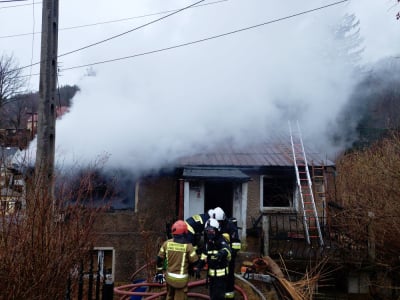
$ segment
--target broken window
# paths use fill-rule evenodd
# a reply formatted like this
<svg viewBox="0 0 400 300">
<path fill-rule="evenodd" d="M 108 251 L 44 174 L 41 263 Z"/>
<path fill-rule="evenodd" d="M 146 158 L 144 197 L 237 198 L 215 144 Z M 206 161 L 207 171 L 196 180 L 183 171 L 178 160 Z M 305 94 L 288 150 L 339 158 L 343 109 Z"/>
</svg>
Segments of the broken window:
<svg viewBox="0 0 400 300">
<path fill-rule="evenodd" d="M 270 175 L 261 177 L 261 188 L 262 206 L 265 208 L 293 208 L 295 193 L 296 189 L 295 174 L 281 174 L 277 175 Z"/>
</svg>

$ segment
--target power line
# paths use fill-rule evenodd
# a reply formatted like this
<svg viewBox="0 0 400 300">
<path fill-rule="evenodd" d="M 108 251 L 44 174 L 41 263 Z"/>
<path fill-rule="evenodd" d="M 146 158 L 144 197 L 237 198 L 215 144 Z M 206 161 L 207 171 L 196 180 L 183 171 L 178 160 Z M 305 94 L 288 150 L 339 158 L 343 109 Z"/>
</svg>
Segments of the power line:
<svg viewBox="0 0 400 300">
<path fill-rule="evenodd" d="M 0 3 L 13 2 L 26 1 L 28 0 L 4 0 L 0 1 Z"/>
<path fill-rule="evenodd" d="M 262 23 L 243 28 L 236 30 L 220 34 L 197 40 L 176 45 L 168 47 L 158 49 L 146 52 L 135 54 L 128 56 L 106 60 L 101 61 L 83 65 L 76 66 L 65 68 L 60 71 L 62 71 L 80 68 L 103 64 L 133 58 L 146 55 L 157 53 L 174 49 L 191 45 L 211 40 L 234 34 L 267 25 L 285 20 L 303 15 L 320 10 L 333 6 L 341 4 L 351 0 L 344 0 L 336 2 L 330 4 L 309 10 L 287 16 Z"/>
<path fill-rule="evenodd" d="M 142 28 L 162 20 L 194 6 L 200 3 L 206 1 L 204 0 L 200 0 L 188 6 L 182 8 L 164 16 L 144 24 L 127 31 L 121 33 L 110 37 L 99 41 L 88 45 L 62 54 L 57 57 L 62 57 L 70 54 L 78 52 L 83 50 L 103 43 L 122 36 Z"/>
<path fill-rule="evenodd" d="M 272 20 L 258 24 L 246 27 L 232 31 L 220 34 L 197 40 L 176 45 L 172 46 L 149 51 L 131 55 L 129 56 L 121 57 L 92 63 L 70 67 L 61 69 L 63 71 L 81 68 L 97 65 L 118 61 L 157 53 L 166 51 L 187 46 L 215 39 L 234 34 L 267 25 L 296 17 L 310 13 L 330 7 L 335 6 L 349 1 L 351 0 L 343 0 L 339 1 L 319 7 L 294 14 Z M 20 69 L 27 68 L 26 67 L 18 68 Z M 32 75 L 39 75 L 38 73 Z M 25 75 L 19 77 L 25 77 Z"/>
<path fill-rule="evenodd" d="M 35 9 L 33 5 L 32 8 L 32 27 L 31 50 L 31 55 L 30 64 L 32 65 L 33 61 L 34 49 L 35 33 L 34 35 L 35 29 Z M 32 66 L 30 68 L 30 75 L 28 81 L 28 86 L 30 86 L 30 82 L 32 75 Z M 34 0 L 32 0 L 32 3 L 34 3 Z"/>
<path fill-rule="evenodd" d="M 60 28 L 59 31 L 76 29 L 80 28 L 89 27 L 107 24 L 121 22 L 148 17 L 172 12 L 176 12 L 180 9 L 173 9 L 169 10 L 152 13 L 136 16 L 117 19 L 107 21 L 92 23 L 73 26 L 68 27 Z M 230 1 L 228 0 L 220 0 L 212 2 L 195 5 L 190 8 L 193 8 L 211 5 L 217 4 L 223 2 Z M 10 35 L 0 36 L 0 39 L 7 38 L 18 37 L 22 36 L 31 35 L 32 33 L 19 33 L 21 34 L 16 34 Z M 34 32 L 34 34 L 39 34 L 42 32 L 40 31 L 36 32 Z M 37 2 L 35 3 L 39 3 L 41 2 Z"/>
<path fill-rule="evenodd" d="M 144 24 L 127 31 L 121 33 L 110 37 L 99 41 L 88 45 L 71 51 L 58 55 L 58 57 L 62 57 L 89 48 L 103 43 L 122 36 L 129 33 L 137 30 L 152 24 L 167 18 L 180 12 L 187 9 L 192 7 L 200 3 L 206 1 L 204 0 L 200 0 L 188 6 L 182 8 L 164 16 Z M 40 60 L 39 62 L 18 68 L 19 69 L 23 69 L 36 65 L 40 64 Z"/>
<path fill-rule="evenodd" d="M 35 3 L 21 4 L 11 6 L 1 7 L 0 8 L 0 9 L 15 8 L 15 7 L 26 6 L 31 5 L 40 4 L 43 2 L 33 2 Z"/>
</svg>

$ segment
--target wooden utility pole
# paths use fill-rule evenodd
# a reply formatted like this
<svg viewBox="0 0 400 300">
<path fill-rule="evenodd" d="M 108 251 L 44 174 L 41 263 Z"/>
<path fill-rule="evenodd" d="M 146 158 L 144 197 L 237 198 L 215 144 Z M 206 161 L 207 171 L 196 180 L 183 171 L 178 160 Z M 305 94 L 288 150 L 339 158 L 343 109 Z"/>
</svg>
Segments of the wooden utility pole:
<svg viewBox="0 0 400 300">
<path fill-rule="evenodd" d="M 40 77 L 39 88 L 38 122 L 37 127 L 37 146 L 35 166 L 35 172 L 36 182 L 43 196 L 53 197 L 54 189 L 54 172 L 55 150 L 55 135 L 56 107 L 55 103 L 57 82 L 58 28 L 58 11 L 59 9 L 58 0 L 44 0 L 42 10 L 42 24 L 41 47 Z"/>
</svg>

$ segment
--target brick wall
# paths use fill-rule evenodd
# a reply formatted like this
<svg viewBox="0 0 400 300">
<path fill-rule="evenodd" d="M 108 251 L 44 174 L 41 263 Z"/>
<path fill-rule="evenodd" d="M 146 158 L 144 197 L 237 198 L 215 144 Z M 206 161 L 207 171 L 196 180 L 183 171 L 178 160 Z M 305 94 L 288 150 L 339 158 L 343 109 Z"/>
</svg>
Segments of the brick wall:
<svg viewBox="0 0 400 300">
<path fill-rule="evenodd" d="M 159 248 L 166 237 L 165 230 L 165 226 L 166 222 L 171 222 L 175 217 L 177 193 L 176 182 L 175 178 L 171 177 L 162 177 L 158 178 L 148 178 L 141 181 L 139 187 L 138 193 L 137 212 L 130 210 L 117 210 L 105 213 L 98 217 L 96 227 L 98 238 L 95 247 L 112 247 L 115 252 L 115 264 L 114 277 L 116 282 L 129 282 L 132 274 L 137 270 L 148 262 L 155 259 Z M 139 277 L 146 276 L 145 272 L 140 272 Z"/>
</svg>

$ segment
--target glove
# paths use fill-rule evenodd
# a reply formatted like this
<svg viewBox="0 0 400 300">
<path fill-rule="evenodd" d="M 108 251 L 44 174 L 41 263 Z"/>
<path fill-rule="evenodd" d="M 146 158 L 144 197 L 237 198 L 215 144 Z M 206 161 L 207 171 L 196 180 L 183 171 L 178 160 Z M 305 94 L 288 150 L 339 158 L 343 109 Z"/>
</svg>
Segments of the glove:
<svg viewBox="0 0 400 300">
<path fill-rule="evenodd" d="M 154 281 L 160 284 L 163 284 L 165 280 L 164 277 L 163 273 L 161 272 L 157 272 L 157 274 L 155 276 Z"/>
</svg>

